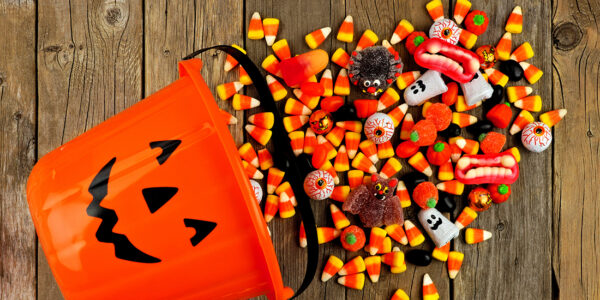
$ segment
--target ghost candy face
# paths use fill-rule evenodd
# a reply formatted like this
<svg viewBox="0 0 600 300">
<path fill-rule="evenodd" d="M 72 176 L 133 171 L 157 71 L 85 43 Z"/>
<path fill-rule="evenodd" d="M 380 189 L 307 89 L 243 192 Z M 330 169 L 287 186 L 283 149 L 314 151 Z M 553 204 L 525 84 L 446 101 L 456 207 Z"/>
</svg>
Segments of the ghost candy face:
<svg viewBox="0 0 600 300">
<path fill-rule="evenodd" d="M 411 106 L 415 106 L 420 105 L 424 102 L 431 98 L 441 94 L 447 91 L 448 89 L 442 78 L 440 73 L 434 70 L 428 70 L 404 91 L 404 97 L 407 104 Z"/>
<path fill-rule="evenodd" d="M 419 221 L 430 237 L 433 240 L 437 247 L 443 246 L 459 235 L 459 231 L 458 227 L 451 222 L 440 213 L 436 208 L 430 208 L 421 210 L 418 214 Z"/>
<path fill-rule="evenodd" d="M 492 87 L 483 77 L 479 70 L 477 71 L 474 76 L 472 80 L 466 83 L 460 83 L 464 95 L 466 104 L 470 106 L 474 105 L 483 100 L 488 99 L 491 97 L 494 91 Z"/>
</svg>

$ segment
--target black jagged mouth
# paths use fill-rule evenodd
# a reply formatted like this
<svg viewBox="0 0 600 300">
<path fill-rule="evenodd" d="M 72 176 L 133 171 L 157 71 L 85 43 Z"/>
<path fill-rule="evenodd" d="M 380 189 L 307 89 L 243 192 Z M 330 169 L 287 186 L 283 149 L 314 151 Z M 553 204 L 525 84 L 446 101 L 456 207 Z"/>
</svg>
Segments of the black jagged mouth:
<svg viewBox="0 0 600 300">
<path fill-rule="evenodd" d="M 438 217 L 438 221 L 434 224 L 431 227 L 432 230 L 436 230 L 442 225 L 443 221 L 439 218 Z"/>
</svg>

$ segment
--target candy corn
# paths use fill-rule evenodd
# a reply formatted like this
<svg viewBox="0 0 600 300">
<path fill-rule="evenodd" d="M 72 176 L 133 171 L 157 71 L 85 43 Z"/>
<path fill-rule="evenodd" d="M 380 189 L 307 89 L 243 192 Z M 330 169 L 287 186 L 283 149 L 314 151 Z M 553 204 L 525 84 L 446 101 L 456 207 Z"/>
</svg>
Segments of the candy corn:
<svg viewBox="0 0 600 300">
<path fill-rule="evenodd" d="M 238 63 L 232 56 L 228 54 L 226 57 L 225 63 L 224 66 L 224 71 L 227 72 L 234 68 Z M 238 45 L 232 44 L 231 46 L 239 50 L 243 53 L 246 54 L 246 51 Z"/>
<path fill-rule="evenodd" d="M 340 202 L 344 202 L 348 195 L 350 191 L 350 186 L 341 186 L 337 185 L 339 186 L 335 186 L 333 191 L 330 197 L 330 199 Z"/>
<path fill-rule="evenodd" d="M 264 178 L 264 176 L 257 168 L 245 161 L 242 161 L 242 164 L 245 172 L 249 179 L 260 179 Z"/>
<path fill-rule="evenodd" d="M 510 87 L 507 87 L 506 90 L 509 102 L 512 103 L 527 96 L 532 93 L 533 89 L 531 87 L 525 86 L 514 86 Z"/>
<path fill-rule="evenodd" d="M 272 76 L 267 74 L 266 79 L 267 83 L 270 90 L 275 101 L 278 101 L 282 99 L 287 95 L 287 91 L 281 83 Z"/>
<path fill-rule="evenodd" d="M 452 141 L 451 142 L 452 138 L 448 140 L 450 141 L 449 142 L 451 151 L 451 162 L 457 162 L 460 158 L 462 155 L 462 149 L 460 149 L 455 143 L 455 139 L 453 143 Z M 459 138 L 461 137 L 457 137 L 457 139 Z"/>
<path fill-rule="evenodd" d="M 301 221 L 299 231 L 299 244 L 301 248 L 306 248 L 307 244 L 306 234 L 305 232 L 303 223 Z"/>
<path fill-rule="evenodd" d="M 411 113 L 406 113 L 404 120 L 401 127 L 400 135 L 400 139 L 405 140 L 409 140 L 412 129 L 414 125 L 414 121 Z"/>
<path fill-rule="evenodd" d="M 321 281 L 324 282 L 328 281 L 331 278 L 341 269 L 343 265 L 343 261 L 335 256 L 334 255 L 330 255 L 324 268 L 323 272 L 321 276 Z"/>
<path fill-rule="evenodd" d="M 338 121 L 340 122 L 336 122 L 336 126 L 353 132 L 360 133 L 362 130 L 362 122 L 358 121 Z"/>
<path fill-rule="evenodd" d="M 368 273 L 370 279 L 373 283 L 378 282 L 381 270 L 381 257 L 379 256 L 370 256 L 366 258 L 365 257 L 364 261 L 367 273 Z"/>
<path fill-rule="evenodd" d="M 426 4 L 426 8 L 430 16 L 434 22 L 440 20 L 444 18 L 443 6 L 441 1 L 439 0 L 434 0 L 432 1 L 431 1 Z"/>
<path fill-rule="evenodd" d="M 492 233 L 488 231 L 481 229 L 471 228 L 467 228 L 465 232 L 465 240 L 467 244 L 473 244 L 482 242 L 492 237 Z"/>
<path fill-rule="evenodd" d="M 392 87 L 388 87 L 385 92 L 380 96 L 378 104 L 377 111 L 380 111 L 385 109 L 391 106 L 397 102 L 399 101 L 400 97 L 398 93 Z"/>
<path fill-rule="evenodd" d="M 549 127 L 551 128 L 552 127 L 562 120 L 567 113 L 567 109 L 557 109 L 559 110 L 555 110 L 544 113 L 539 116 L 540 121 L 544 123 Z"/>
<path fill-rule="evenodd" d="M 478 37 L 473 33 L 463 28 L 460 32 L 459 40 L 460 44 L 464 46 L 467 49 L 472 49 L 476 42 Z"/>
<path fill-rule="evenodd" d="M 274 164 L 272 156 L 269 151 L 265 148 L 258 151 L 258 157 L 260 168 L 261 170 L 265 171 L 271 168 Z"/>
<path fill-rule="evenodd" d="M 425 239 L 423 235 L 419 229 L 410 221 L 409 220 L 405 220 L 404 228 L 410 245 L 411 247 L 415 247 L 419 245 L 424 242 Z"/>
<path fill-rule="evenodd" d="M 334 87 L 334 94 L 336 95 L 345 96 L 350 94 L 350 85 L 348 77 L 347 70 L 345 69 L 341 69 L 336 79 Z"/>
<path fill-rule="evenodd" d="M 525 42 L 516 49 L 513 52 L 510 57 L 511 60 L 514 60 L 518 62 L 521 62 L 533 57 L 534 56 L 534 52 L 531 46 L 528 42 Z"/>
<path fill-rule="evenodd" d="M 455 144 L 464 152 L 467 154 L 477 154 L 479 149 L 479 142 L 469 139 L 460 138 L 458 139 L 457 139 Z"/>
<path fill-rule="evenodd" d="M 326 69 L 323 73 L 321 77 L 320 83 L 324 90 L 322 97 L 329 97 L 333 95 L 333 85 L 332 74 L 330 69 Z"/>
<path fill-rule="evenodd" d="M 385 142 L 380 144 L 377 144 L 377 155 L 379 159 L 393 158 L 394 154 L 394 149 L 390 140 Z"/>
<path fill-rule="evenodd" d="M 348 171 L 350 166 L 349 163 L 349 159 L 347 154 L 346 147 L 343 145 L 339 147 L 337 156 L 336 157 L 334 163 L 334 167 L 337 172 L 343 172 Z"/>
<path fill-rule="evenodd" d="M 407 267 L 406 266 L 406 261 L 404 260 L 401 266 L 395 267 L 397 266 L 392 266 L 390 269 L 391 273 L 394 274 L 402 273 L 402 272 L 406 271 Z M 401 251 L 399 247 L 394 247 L 392 251 L 394 252 L 398 252 Z"/>
<path fill-rule="evenodd" d="M 253 138 L 259 143 L 264 146 L 268 143 L 272 135 L 272 134 L 271 130 L 266 129 L 258 127 L 257 126 L 249 124 L 245 126 L 245 129 L 249 134 Z"/>
<path fill-rule="evenodd" d="M 335 149 L 328 140 L 323 137 L 324 136 L 319 135 L 318 137 L 317 135 L 317 142 L 320 147 L 324 147 L 324 148 L 326 152 L 326 160 L 330 160 L 336 157 L 337 153 Z"/>
<path fill-rule="evenodd" d="M 402 19 L 397 26 L 394 31 L 391 38 L 390 37 L 390 42 L 393 46 L 394 45 L 400 42 L 404 39 L 411 33 L 415 30 L 412 24 L 408 21 L 404 19 Z"/>
<path fill-rule="evenodd" d="M 334 224 L 335 227 L 340 230 L 350 225 L 350 221 L 348 219 L 340 209 L 334 204 L 330 204 L 330 208 L 331 214 Z"/>
<path fill-rule="evenodd" d="M 437 247 L 432 251 L 432 255 L 435 259 L 443 262 L 447 261 L 450 249 L 450 243 L 448 243 L 441 247 Z"/>
<path fill-rule="evenodd" d="M 254 98 L 244 95 L 238 94 L 234 94 L 233 97 L 232 105 L 235 110 L 245 110 L 257 107 L 260 105 L 260 101 Z"/>
<path fill-rule="evenodd" d="M 217 86 L 217 93 L 220 99 L 222 100 L 226 100 L 238 92 L 243 86 L 244 85 L 240 82 L 231 82 L 227 83 L 221 84 Z"/>
<path fill-rule="evenodd" d="M 464 191 L 464 184 L 462 183 L 457 180 L 451 180 L 449 181 L 441 182 L 436 185 L 437 189 L 444 192 L 455 195 L 461 195 Z"/>
<path fill-rule="evenodd" d="M 450 251 L 448 257 L 448 271 L 450 279 L 455 279 L 462 265 L 463 260 L 464 258 L 464 254 L 460 252 L 454 251 Z"/>
<path fill-rule="evenodd" d="M 296 157 L 303 153 L 304 143 L 304 132 L 300 131 L 293 131 L 288 134 L 289 137 L 291 141 L 291 146 Z"/>
<path fill-rule="evenodd" d="M 533 65 L 530 64 L 526 62 L 520 62 L 520 64 L 524 71 L 524 75 L 530 84 L 534 84 L 535 83 L 540 79 L 543 74 L 543 71 L 542 71 Z"/>
<path fill-rule="evenodd" d="M 454 169 L 452 165 L 452 161 L 448 159 L 448 161 L 440 166 L 438 170 L 438 179 L 442 181 L 454 180 Z"/>
<path fill-rule="evenodd" d="M 373 163 L 374 164 L 378 162 L 377 150 L 376 146 L 374 142 L 370 140 L 363 140 L 359 145 L 360 150 L 370 159 Z"/>
<path fill-rule="evenodd" d="M 267 190 L 268 194 L 273 194 L 278 186 L 279 186 L 284 176 L 285 172 L 282 171 L 276 168 L 270 168 L 268 172 L 267 183 Z"/>
<path fill-rule="evenodd" d="M 338 272 L 339 275 L 349 275 L 364 272 L 366 269 L 365 263 L 362 257 L 358 256 L 353 259 L 347 262 Z"/>
<path fill-rule="evenodd" d="M 463 113 L 453 112 L 452 115 L 452 123 L 456 124 L 461 128 L 463 128 L 476 123 L 478 121 L 477 117 L 476 117 L 472 115 Z"/>
<path fill-rule="evenodd" d="M 365 277 L 363 273 L 359 273 L 357 274 L 349 275 L 338 278 L 338 283 L 346 287 L 359 290 L 362 290 L 364 286 Z"/>
<path fill-rule="evenodd" d="M 510 59 L 510 54 L 512 46 L 512 36 L 510 32 L 506 32 L 502 37 L 496 46 L 495 51 L 495 57 L 500 60 L 505 61 Z"/>
<path fill-rule="evenodd" d="M 522 10 L 520 6 L 516 6 L 510 14 L 506 24 L 505 29 L 508 32 L 517 34 L 522 32 L 522 28 L 523 20 Z"/>
<path fill-rule="evenodd" d="M 406 187 L 404 182 L 400 180 L 397 185 L 396 195 L 399 197 L 402 208 L 408 207 L 411 205 L 411 201 L 409 193 Z"/>
<path fill-rule="evenodd" d="M 239 71 L 239 82 L 240 82 L 245 85 L 250 85 L 253 83 L 250 77 L 247 73 L 244 68 L 240 66 Z"/>
<path fill-rule="evenodd" d="M 288 98 L 285 105 L 284 109 L 285 113 L 292 115 L 309 115 L 312 113 L 311 109 L 310 109 L 301 102 L 296 100 L 292 98 Z"/>
<path fill-rule="evenodd" d="M 423 103 L 422 108 L 422 116 L 425 116 L 428 108 L 433 104 L 429 101 L 427 101 Z"/>
<path fill-rule="evenodd" d="M 382 255 L 382 263 L 386 264 L 392 267 L 398 267 L 403 265 L 405 260 L 404 253 L 401 251 L 392 251 L 392 252 Z"/>
<path fill-rule="evenodd" d="M 258 12 L 254 12 L 251 18 L 248 29 L 248 38 L 254 40 L 259 40 L 263 38 L 264 37 L 264 33 L 262 21 L 259 13 Z"/>
<path fill-rule="evenodd" d="M 343 68 L 348 68 L 348 64 L 350 60 L 350 56 L 348 54 L 344 49 L 338 47 L 331 57 L 331 61 L 339 66 Z"/>
<path fill-rule="evenodd" d="M 409 296 L 408 296 L 404 290 L 400 289 L 399 289 L 395 291 L 395 292 L 390 300 L 410 300 Z"/>
<path fill-rule="evenodd" d="M 435 286 L 429 275 L 426 272 L 423 278 L 423 285 L 422 289 L 423 295 L 423 300 L 436 300 L 440 297 L 436 287 Z"/>
<path fill-rule="evenodd" d="M 219 109 L 219 111 L 222 115 L 227 125 L 230 125 L 237 124 L 237 118 L 236 118 L 228 112 L 222 109 Z"/>
<path fill-rule="evenodd" d="M 408 71 L 410 72 L 405 72 L 400 75 L 396 80 L 396 84 L 398 88 L 398 89 L 403 90 L 410 85 L 416 81 L 421 75 L 420 71 Z"/>
<path fill-rule="evenodd" d="M 254 149 L 250 143 L 246 143 L 239 147 L 238 151 L 240 155 L 241 158 L 255 167 L 259 167 L 259 160 L 257 154 Z"/>
<path fill-rule="evenodd" d="M 386 225 L 385 229 L 387 233 L 391 238 L 400 243 L 403 245 L 407 245 L 408 244 L 408 240 L 405 232 L 401 225 L 397 224 L 393 224 L 391 225 Z"/>
<path fill-rule="evenodd" d="M 408 108 L 408 104 L 404 103 L 400 105 L 391 110 L 387 115 L 391 118 L 394 124 L 394 127 L 397 127 L 403 119 L 405 115 Z"/>
<path fill-rule="evenodd" d="M 287 132 L 291 132 L 298 129 L 308 122 L 309 117 L 300 115 L 301 116 L 287 116 L 283 118 L 283 123 L 285 128 Z"/>
<path fill-rule="evenodd" d="M 348 15 L 344 20 L 338 31 L 337 38 L 340 41 L 350 43 L 353 41 L 354 31 L 354 25 L 352 16 Z"/>
<path fill-rule="evenodd" d="M 358 148 L 360 143 L 361 134 L 356 132 L 349 131 L 345 133 L 345 143 L 349 159 L 354 159 L 354 158 L 357 153 Z"/>
<path fill-rule="evenodd" d="M 363 34 L 359 40 L 355 49 L 355 51 L 359 51 L 363 49 L 374 45 L 379 40 L 377 35 L 372 31 L 370 29 L 366 29 Z"/>
<path fill-rule="evenodd" d="M 287 193 L 282 193 L 279 198 L 279 214 L 281 218 L 289 218 L 295 215 L 295 210 L 290 198 Z"/>
<path fill-rule="evenodd" d="M 533 122 L 534 118 L 531 114 L 531 113 L 526 110 L 522 110 L 516 118 L 513 123 L 510 129 L 510 134 L 513 135 L 519 132 L 528 124 Z M 541 120 L 541 115 L 540 118 Z"/>
<path fill-rule="evenodd" d="M 458 95 L 455 104 L 455 110 L 458 112 L 462 112 L 474 109 L 482 104 L 482 101 L 476 103 L 470 106 L 467 105 L 465 100 L 464 96 L 460 95 Z"/>
<path fill-rule="evenodd" d="M 336 126 L 324 137 L 335 147 L 339 147 L 344 137 L 345 131 L 345 129 L 337 126 Z"/>
<path fill-rule="evenodd" d="M 394 55 L 398 54 L 397 53 L 397 52 L 389 42 L 389 41 L 385 40 L 382 40 L 382 46 L 384 46 L 388 51 Z"/>
<path fill-rule="evenodd" d="M 317 229 L 318 243 L 321 244 L 326 243 L 335 239 L 341 234 L 341 231 L 335 228 L 323 227 L 318 227 Z"/>
<path fill-rule="evenodd" d="M 467 0 L 458 0 L 455 5 L 453 17 L 457 24 L 461 24 L 465 18 L 469 11 L 471 7 L 471 3 Z"/>
<path fill-rule="evenodd" d="M 533 96 L 528 96 L 514 102 L 514 106 L 531 112 L 538 112 L 541 110 L 542 106 L 542 100 L 540 96 L 538 95 L 531 95 Z"/>
<path fill-rule="evenodd" d="M 371 230 L 369 241 L 369 251 L 371 255 L 375 255 L 379 249 L 381 244 L 382 244 L 385 237 L 386 237 L 387 233 L 384 229 L 377 227 L 373 227 Z"/>
<path fill-rule="evenodd" d="M 356 109 L 356 114 L 358 118 L 367 118 L 373 114 L 377 111 L 377 106 L 378 102 L 377 100 L 365 99 L 356 99 L 353 103 Z"/>
<path fill-rule="evenodd" d="M 380 174 L 380 176 L 386 179 L 391 177 L 400 171 L 402 167 L 400 161 L 393 157 L 389 159 L 388 160 L 382 168 Z"/>
<path fill-rule="evenodd" d="M 281 39 L 273 44 L 272 47 L 273 51 L 277 57 L 281 60 L 285 60 L 286 59 L 291 58 L 291 52 L 288 43 L 286 39 Z"/>
<path fill-rule="evenodd" d="M 476 218 L 477 218 L 477 214 L 474 210 L 467 206 L 468 207 L 465 207 L 461 213 L 457 218 L 455 222 L 455 225 L 460 229 L 461 229 L 467 226 Z"/>
<path fill-rule="evenodd" d="M 315 134 L 312 128 L 308 127 L 306 131 L 306 132 L 304 140 L 304 153 L 311 154 L 313 154 L 316 146 L 317 144 L 317 139 Z"/>
<path fill-rule="evenodd" d="M 264 214 L 265 221 L 268 223 L 269 222 L 274 218 L 274 216 L 277 212 L 279 205 L 279 197 L 275 195 L 267 195 Z"/>
<path fill-rule="evenodd" d="M 268 46 L 272 46 L 276 38 L 279 26 L 279 20 L 275 18 L 266 18 L 262 21 L 263 25 L 264 37 Z"/>
<path fill-rule="evenodd" d="M 423 173 L 424 174 L 428 177 L 432 175 L 432 170 L 430 165 L 427 161 L 424 156 L 421 152 L 416 152 L 413 156 L 409 158 L 408 163 L 414 168 L 418 171 Z"/>
<path fill-rule="evenodd" d="M 331 28 L 329 27 L 323 27 L 325 28 L 318 29 L 310 33 L 305 36 L 305 40 L 310 49 L 314 49 L 318 47 L 328 36 L 331 32 Z"/>
<path fill-rule="evenodd" d="M 286 181 L 279 185 L 275 191 L 275 193 L 281 197 L 283 193 L 284 194 L 288 194 L 287 195 L 293 206 L 297 206 L 297 201 L 292 188 L 289 182 Z"/>
<path fill-rule="evenodd" d="M 350 188 L 354 188 L 362 184 L 364 175 L 364 172 L 360 170 L 350 170 L 348 173 L 348 183 L 350 187 Z"/>
<path fill-rule="evenodd" d="M 267 71 L 268 72 L 276 76 L 281 77 L 281 72 L 279 66 L 279 62 L 275 55 L 271 54 L 265 58 L 261 64 L 261 67 Z"/>
<path fill-rule="evenodd" d="M 377 254 L 381 254 L 390 253 L 392 249 L 392 243 L 390 237 L 385 237 L 381 246 L 377 252 Z M 370 248 L 365 250 L 366 252 L 370 252 Z M 366 249 L 368 247 L 367 245 Z"/>
</svg>

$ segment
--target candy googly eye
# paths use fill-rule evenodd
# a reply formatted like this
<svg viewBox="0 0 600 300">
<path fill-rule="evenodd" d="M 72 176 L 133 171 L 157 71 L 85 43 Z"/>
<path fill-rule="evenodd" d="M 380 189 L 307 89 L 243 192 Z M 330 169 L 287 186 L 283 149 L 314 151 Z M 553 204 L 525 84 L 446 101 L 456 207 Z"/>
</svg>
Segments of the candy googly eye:
<svg viewBox="0 0 600 300">
<path fill-rule="evenodd" d="M 552 141 L 552 134 L 550 129 L 545 123 L 541 122 L 534 122 L 525 126 L 522 132 L 521 140 L 525 148 L 533 152 L 541 152 L 547 149 L 550 145 Z"/>
<path fill-rule="evenodd" d="M 382 187 L 381 183 L 379 183 L 375 185 L 375 189 L 376 191 L 380 191 Z"/>
<path fill-rule="evenodd" d="M 334 180 L 332 176 L 327 172 L 322 170 L 315 170 L 307 175 L 304 181 L 304 185 L 303 186 L 306 193 L 311 199 L 318 200 L 322 200 L 326 199 L 331 196 L 334 188 Z"/>
<path fill-rule="evenodd" d="M 460 36 L 461 29 L 457 26 L 455 22 L 449 19 L 443 19 L 434 23 L 431 27 L 429 33 L 429 38 L 438 38 L 447 42 L 454 45 L 458 43 Z"/>
<path fill-rule="evenodd" d="M 389 189 L 390 188 L 386 187 L 383 189 L 384 193 L 388 193 Z"/>
<path fill-rule="evenodd" d="M 372 85 L 375 87 L 379 87 L 381 83 L 380 82 L 379 80 L 374 80 Z"/>
<path fill-rule="evenodd" d="M 387 114 L 381 113 L 375 113 L 368 118 L 365 123 L 364 128 L 365 135 L 376 144 L 380 144 L 390 140 L 394 132 L 395 127 L 394 126 L 393 121 Z"/>
<path fill-rule="evenodd" d="M 363 83 L 363 86 L 368 87 L 372 84 L 371 83 L 369 80 L 365 80 Z"/>
</svg>

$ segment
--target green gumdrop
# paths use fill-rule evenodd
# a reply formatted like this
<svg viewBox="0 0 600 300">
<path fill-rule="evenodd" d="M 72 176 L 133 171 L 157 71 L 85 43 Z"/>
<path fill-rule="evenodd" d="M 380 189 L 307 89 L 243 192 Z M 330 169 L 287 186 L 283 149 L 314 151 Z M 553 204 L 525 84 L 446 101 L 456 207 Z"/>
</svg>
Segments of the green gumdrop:
<svg viewBox="0 0 600 300">
<path fill-rule="evenodd" d="M 487 134 L 488 133 L 483 133 L 478 136 L 478 141 L 481 142 L 484 140 Z"/>
<path fill-rule="evenodd" d="M 434 208 L 436 206 L 436 202 L 435 198 L 431 198 L 427 200 L 427 203 L 426 203 L 429 208 Z"/>
<path fill-rule="evenodd" d="M 419 139 L 419 135 L 417 131 L 412 131 L 414 132 L 411 132 L 410 136 L 410 140 L 413 142 L 417 142 Z"/>
<path fill-rule="evenodd" d="M 504 195 L 508 193 L 508 186 L 504 184 L 500 184 L 502 185 L 499 185 L 498 190 L 499 194 Z"/>
<path fill-rule="evenodd" d="M 347 235 L 346 236 L 345 240 L 347 244 L 352 245 L 356 243 L 357 241 L 357 239 L 355 235 L 351 233 Z"/>
<path fill-rule="evenodd" d="M 439 152 L 443 151 L 445 147 L 443 143 L 439 142 L 435 144 L 433 148 L 435 152 Z"/>
<path fill-rule="evenodd" d="M 415 46 L 418 46 L 425 41 L 424 37 L 420 36 L 418 36 L 414 38 L 413 42 Z"/>
<path fill-rule="evenodd" d="M 474 24 L 478 26 L 481 25 L 485 22 L 485 17 L 483 15 L 477 14 L 479 15 L 475 15 L 473 19 Z"/>
</svg>

